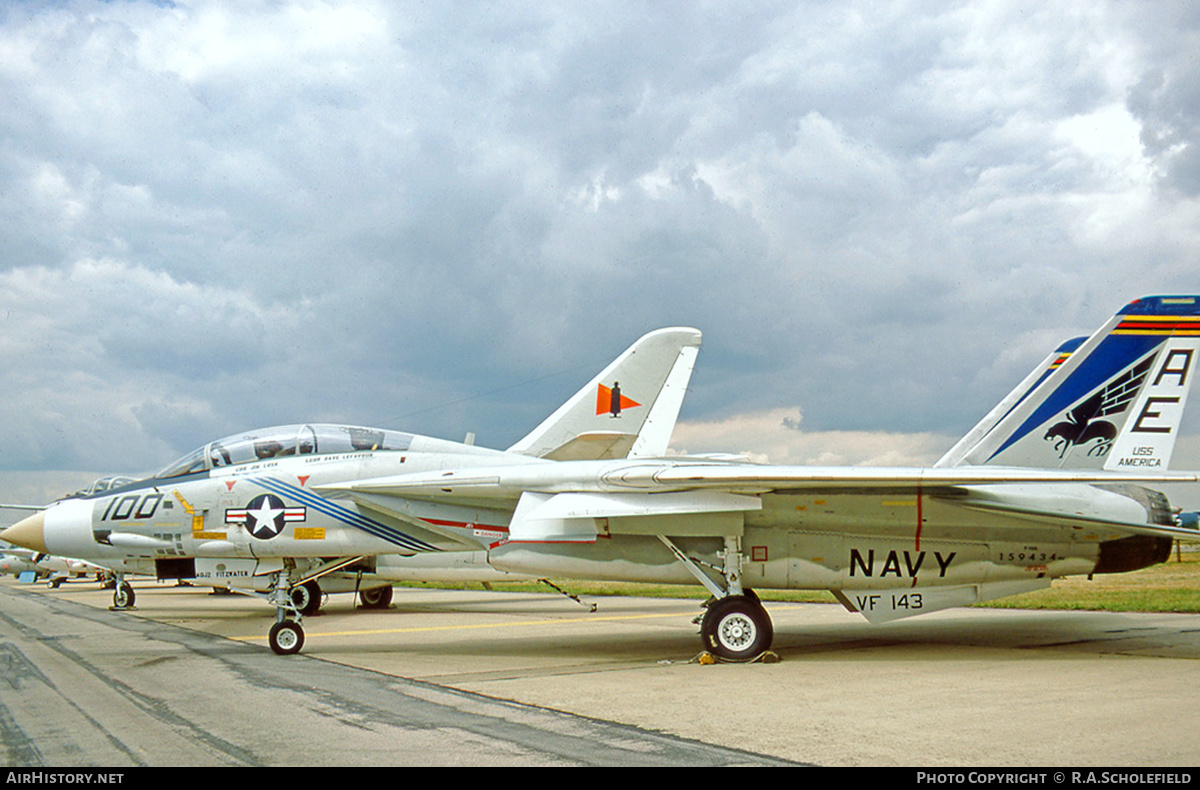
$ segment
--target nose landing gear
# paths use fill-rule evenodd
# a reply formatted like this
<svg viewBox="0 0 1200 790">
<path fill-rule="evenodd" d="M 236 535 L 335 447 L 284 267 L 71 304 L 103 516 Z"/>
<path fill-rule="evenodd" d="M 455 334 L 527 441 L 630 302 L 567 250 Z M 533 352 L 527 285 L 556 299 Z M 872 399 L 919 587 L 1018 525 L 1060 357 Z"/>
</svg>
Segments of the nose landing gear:
<svg viewBox="0 0 1200 790">
<path fill-rule="evenodd" d="M 298 580 L 292 580 L 288 573 L 295 568 L 294 561 L 286 560 L 284 569 L 276 572 L 271 591 L 267 597 L 268 603 L 276 607 L 276 622 L 269 631 L 268 640 L 272 651 L 279 655 L 291 655 L 300 651 L 304 643 L 304 632 L 300 623 L 304 615 L 317 613 L 321 603 L 322 593 L 317 580 L 363 560 L 361 556 L 339 558 L 329 562 Z M 376 602 L 383 601 L 384 607 L 390 600 L 391 586 L 386 591 L 377 593 Z"/>
<path fill-rule="evenodd" d="M 298 606 L 289 583 L 288 575 L 286 571 L 276 573 L 275 582 L 268 601 L 276 606 L 277 614 L 276 622 L 271 628 L 268 635 L 269 646 L 276 655 L 290 655 L 299 652 L 304 642 L 304 632 L 300 623 L 303 613 Z"/>
<path fill-rule="evenodd" d="M 304 645 L 304 631 L 297 621 L 285 619 L 275 623 L 270 630 L 268 638 L 272 651 L 278 655 L 291 655 L 299 652 Z"/>
<path fill-rule="evenodd" d="M 123 573 L 116 573 L 115 578 L 112 611 L 122 611 L 134 608 L 135 594 L 131 585 L 125 581 Z"/>
</svg>

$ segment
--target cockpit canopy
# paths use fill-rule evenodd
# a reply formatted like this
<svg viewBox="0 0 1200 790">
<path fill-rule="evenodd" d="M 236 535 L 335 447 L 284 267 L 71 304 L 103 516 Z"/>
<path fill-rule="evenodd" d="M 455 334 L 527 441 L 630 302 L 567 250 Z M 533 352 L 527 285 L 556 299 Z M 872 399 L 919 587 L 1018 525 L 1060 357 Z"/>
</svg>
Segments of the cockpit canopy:
<svg viewBox="0 0 1200 790">
<path fill-rule="evenodd" d="M 111 475 L 98 478 L 88 488 L 84 488 L 68 496 L 73 497 L 83 497 L 92 496 L 136 482 L 137 478 L 135 477 L 120 475 Z"/>
<path fill-rule="evenodd" d="M 158 473 L 157 478 L 168 478 L 271 458 L 298 455 L 335 454 L 362 451 L 403 451 L 409 449 L 413 438 L 411 434 L 387 430 L 352 426 L 321 424 L 301 424 L 274 427 L 237 434 L 207 444 L 187 454 Z"/>
</svg>

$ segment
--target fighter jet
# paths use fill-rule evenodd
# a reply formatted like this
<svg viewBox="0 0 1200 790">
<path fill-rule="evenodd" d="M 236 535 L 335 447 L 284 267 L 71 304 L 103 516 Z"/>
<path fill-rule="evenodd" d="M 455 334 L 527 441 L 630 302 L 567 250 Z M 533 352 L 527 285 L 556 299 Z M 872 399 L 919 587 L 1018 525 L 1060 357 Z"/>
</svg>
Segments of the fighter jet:
<svg viewBox="0 0 1200 790">
<path fill-rule="evenodd" d="M 665 455 L 700 346 L 701 333 L 692 328 L 666 328 L 643 336 L 517 444 L 505 451 L 390 430 L 347 425 L 300 424 L 249 431 L 203 445 L 144 481 L 106 481 L 48 506 L 4 531 L 5 539 L 37 551 L 81 557 L 113 569 L 117 576 L 113 608 L 130 608 L 135 602 L 133 588 L 123 580 L 126 573 L 151 573 L 162 579 L 183 579 L 263 596 L 278 609 L 270 643 L 277 653 L 296 652 L 303 643 L 302 615 L 313 611 L 321 593 L 355 589 L 366 607 L 386 607 L 392 592 L 390 579 L 375 573 L 381 558 L 429 552 L 463 557 L 459 572 L 490 579 L 511 575 L 471 561 L 506 539 L 509 514 L 504 507 L 453 501 L 376 502 L 372 496 L 325 495 L 321 486 L 400 472 L 436 474 L 446 470 L 503 464 L 545 465 Z M 454 563 L 443 562 L 427 575 L 441 578 Z"/>
<path fill-rule="evenodd" d="M 632 370 L 609 367 L 529 436 L 503 452 L 388 431 L 334 426 L 303 426 L 254 432 L 207 445 L 147 481 L 96 497 L 64 501 L 0 534 L 14 543 L 44 545 L 75 556 L 142 551 L 162 568 L 172 561 L 193 574 L 223 569 L 269 580 L 277 617 L 269 642 L 277 654 L 297 652 L 304 634 L 287 592 L 314 577 L 383 555 L 482 550 L 496 570 L 557 577 L 700 584 L 711 593 L 699 628 L 704 647 L 723 660 L 753 660 L 773 645 L 773 622 L 754 589 L 829 589 L 846 608 L 878 622 L 1043 588 L 1061 576 L 1134 570 L 1166 560 L 1174 539 L 1197 540 L 1200 532 L 1180 524 L 1177 510 L 1150 483 L 1198 481 L 1200 475 L 1167 473 L 1200 339 L 1200 296 L 1152 296 L 1129 303 L 1092 335 L 1052 354 L 933 467 L 919 468 L 775 466 L 722 457 L 666 456 L 667 443 L 695 356 L 695 345 L 670 344 L 661 395 L 647 401 Z M 642 414 L 647 423 L 622 427 Z"/>
</svg>

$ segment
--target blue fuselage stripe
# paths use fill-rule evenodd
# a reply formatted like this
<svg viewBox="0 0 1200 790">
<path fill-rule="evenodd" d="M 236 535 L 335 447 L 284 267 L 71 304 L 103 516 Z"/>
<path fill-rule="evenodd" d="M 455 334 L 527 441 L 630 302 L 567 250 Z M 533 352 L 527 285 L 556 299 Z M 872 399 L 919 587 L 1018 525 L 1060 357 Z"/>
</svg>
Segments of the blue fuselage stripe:
<svg viewBox="0 0 1200 790">
<path fill-rule="evenodd" d="M 414 551 L 438 551 L 437 547 L 412 537 L 389 526 L 365 517 L 354 510 L 347 508 L 302 488 L 290 485 L 274 478 L 251 478 L 251 482 L 271 492 L 297 500 L 336 520 L 359 529 L 403 548 Z"/>
</svg>

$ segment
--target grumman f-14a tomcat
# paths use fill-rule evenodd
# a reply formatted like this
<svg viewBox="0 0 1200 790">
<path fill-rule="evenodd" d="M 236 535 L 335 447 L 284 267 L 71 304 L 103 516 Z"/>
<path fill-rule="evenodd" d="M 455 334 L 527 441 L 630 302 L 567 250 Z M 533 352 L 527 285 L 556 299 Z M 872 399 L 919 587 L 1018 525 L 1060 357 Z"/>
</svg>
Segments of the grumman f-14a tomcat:
<svg viewBox="0 0 1200 790">
<path fill-rule="evenodd" d="M 139 556 L 197 572 L 233 567 L 268 582 L 278 617 L 269 641 L 278 654 L 299 651 L 304 635 L 288 591 L 315 578 L 382 555 L 483 550 L 491 566 L 503 571 L 556 577 L 700 583 L 711 592 L 700 627 L 705 648 L 728 661 L 754 659 L 773 644 L 773 624 L 753 588 L 830 589 L 843 605 L 874 623 L 1038 589 L 1063 576 L 1134 570 L 1166 560 L 1175 538 L 1199 538 L 1152 483 L 1197 481 L 1198 475 L 1168 473 L 1200 340 L 1200 296 L 1155 296 L 1132 301 L 1090 337 L 1072 342 L 1052 354 L 931 468 L 773 466 L 720 457 L 666 456 L 666 448 L 700 342 L 695 330 L 663 330 L 646 336 L 528 436 L 504 452 L 376 429 L 308 425 L 254 432 L 204 446 L 155 477 L 100 496 L 65 500 L 1 533 L 0 538 L 87 559 Z M 628 366 L 639 361 L 657 374 L 638 373 Z"/>
</svg>

